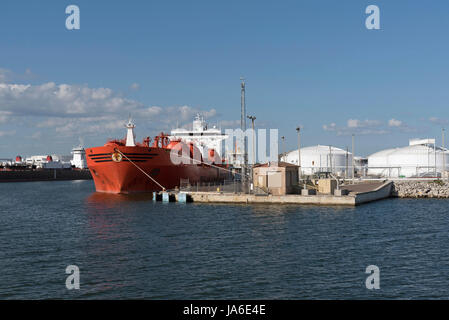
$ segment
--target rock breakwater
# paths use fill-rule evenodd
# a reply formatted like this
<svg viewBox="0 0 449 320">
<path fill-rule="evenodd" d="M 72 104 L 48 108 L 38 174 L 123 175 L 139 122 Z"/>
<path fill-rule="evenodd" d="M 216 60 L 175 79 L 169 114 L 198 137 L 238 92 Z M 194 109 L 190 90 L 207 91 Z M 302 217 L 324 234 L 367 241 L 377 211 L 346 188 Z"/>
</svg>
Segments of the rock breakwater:
<svg viewBox="0 0 449 320">
<path fill-rule="evenodd" d="M 392 197 L 407 198 L 449 198 L 449 182 L 437 181 L 395 181 L 393 186 L 392 193 Z"/>
</svg>

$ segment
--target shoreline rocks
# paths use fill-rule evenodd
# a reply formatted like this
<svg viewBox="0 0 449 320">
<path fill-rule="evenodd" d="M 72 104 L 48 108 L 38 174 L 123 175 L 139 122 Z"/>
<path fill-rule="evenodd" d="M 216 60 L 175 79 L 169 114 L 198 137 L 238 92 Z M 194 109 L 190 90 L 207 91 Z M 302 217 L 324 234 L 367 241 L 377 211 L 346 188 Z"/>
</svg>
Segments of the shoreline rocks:
<svg viewBox="0 0 449 320">
<path fill-rule="evenodd" d="M 392 194 L 393 197 L 406 198 L 449 198 L 449 182 L 445 182 L 438 180 L 433 181 L 394 181 L 393 185 Z"/>
</svg>

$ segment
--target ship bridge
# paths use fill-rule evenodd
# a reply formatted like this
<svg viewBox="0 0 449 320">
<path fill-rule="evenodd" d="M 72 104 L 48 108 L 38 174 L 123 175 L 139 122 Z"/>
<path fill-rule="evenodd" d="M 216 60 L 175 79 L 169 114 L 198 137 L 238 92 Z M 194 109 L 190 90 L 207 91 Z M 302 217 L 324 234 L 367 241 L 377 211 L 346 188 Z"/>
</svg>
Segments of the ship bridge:
<svg viewBox="0 0 449 320">
<path fill-rule="evenodd" d="M 217 152 L 220 157 L 222 157 L 222 141 L 228 138 L 228 136 L 222 133 L 220 129 L 215 126 L 209 128 L 203 116 L 198 113 L 193 121 L 192 127 L 192 131 L 184 128 L 176 128 L 171 131 L 170 139 L 180 139 L 186 143 L 194 143 L 199 149 L 204 157 L 208 158 L 208 150 L 213 149 Z"/>
</svg>

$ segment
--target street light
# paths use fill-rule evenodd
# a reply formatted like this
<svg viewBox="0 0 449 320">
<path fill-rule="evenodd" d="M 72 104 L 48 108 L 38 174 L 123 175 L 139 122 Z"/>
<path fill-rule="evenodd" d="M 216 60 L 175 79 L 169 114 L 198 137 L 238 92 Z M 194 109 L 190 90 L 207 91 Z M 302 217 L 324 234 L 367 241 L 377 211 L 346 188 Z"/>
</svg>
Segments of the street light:
<svg viewBox="0 0 449 320">
<path fill-rule="evenodd" d="M 245 187 L 247 184 L 247 164 L 248 166 L 247 160 L 248 162 L 247 155 L 247 144 L 246 139 L 244 133 L 246 130 L 246 112 L 245 91 L 245 78 L 242 77 L 240 78 L 241 82 L 241 124 L 242 136 L 243 142 L 242 140 L 243 148 L 243 159 L 242 172 L 241 170 L 242 176 L 242 182 Z M 246 187 L 245 189 L 245 194 L 246 192 Z"/>
<path fill-rule="evenodd" d="M 299 182 L 302 178 L 302 173 L 301 162 L 300 145 L 300 129 L 299 125 L 296 129 L 298 136 L 298 176 Z"/>
<path fill-rule="evenodd" d="M 247 116 L 247 118 L 251 120 L 252 124 L 252 132 L 253 140 L 252 144 L 253 144 L 252 148 L 253 156 L 252 158 L 253 162 L 253 166 L 256 162 L 256 158 L 255 145 L 255 124 L 256 117 L 254 116 Z"/>
<path fill-rule="evenodd" d="M 355 143 L 354 138 L 355 140 L 355 134 L 352 134 L 352 182 L 354 185 L 355 173 L 355 161 L 354 157 L 355 157 L 354 151 L 355 153 Z"/>
<path fill-rule="evenodd" d="M 445 160 L 445 130 L 446 129 L 442 128 L 442 143 L 443 161 L 442 179 L 444 182 L 445 178 L 446 165 Z"/>
<path fill-rule="evenodd" d="M 285 136 L 282 136 L 281 138 L 282 142 L 281 151 L 281 156 L 279 160 L 280 163 L 282 159 L 282 157 L 284 154 L 284 146 Z"/>
<path fill-rule="evenodd" d="M 251 120 L 252 124 L 252 154 L 253 154 L 252 158 L 251 173 L 251 178 L 252 186 L 254 186 L 254 176 L 253 178 L 254 173 L 253 172 L 254 166 L 256 162 L 255 142 L 255 132 L 254 127 L 255 127 L 254 123 L 256 119 L 256 117 L 254 116 L 247 116 L 247 118 Z"/>
</svg>

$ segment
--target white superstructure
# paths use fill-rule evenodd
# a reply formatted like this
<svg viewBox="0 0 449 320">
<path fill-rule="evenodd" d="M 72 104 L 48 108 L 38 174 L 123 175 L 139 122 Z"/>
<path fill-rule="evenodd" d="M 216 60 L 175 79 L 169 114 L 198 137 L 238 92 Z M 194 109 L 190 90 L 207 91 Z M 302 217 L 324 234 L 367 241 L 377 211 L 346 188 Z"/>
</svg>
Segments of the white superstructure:
<svg viewBox="0 0 449 320">
<path fill-rule="evenodd" d="M 181 128 L 172 129 L 170 139 L 180 139 L 186 143 L 194 143 L 198 148 L 201 152 L 204 158 L 208 158 L 208 150 L 214 149 L 217 154 L 222 158 L 222 141 L 226 139 L 227 135 L 223 134 L 220 129 L 215 126 L 208 128 L 207 124 L 204 119 L 205 118 L 198 113 L 193 122 L 192 130 Z"/>
<path fill-rule="evenodd" d="M 126 146 L 130 146 L 132 147 L 136 146 L 135 141 L 135 135 L 134 130 L 135 126 L 133 122 L 131 121 L 131 117 L 130 117 L 128 122 L 125 126 L 127 129 L 126 142 Z"/>
<path fill-rule="evenodd" d="M 384 177 L 412 177 L 441 176 L 442 170 L 449 170 L 449 151 L 436 146 L 435 139 L 411 139 L 408 146 L 380 151 L 373 154 L 368 157 L 368 175 L 376 175 Z M 442 163 L 444 158 L 445 165 Z"/>
<path fill-rule="evenodd" d="M 351 173 L 352 167 L 352 153 L 346 151 L 337 147 L 320 145 L 319 145 L 300 148 L 301 160 L 301 168 L 302 174 L 309 175 L 319 172 L 330 172 L 342 176 L 347 172 Z M 281 157 L 281 161 L 293 164 L 298 165 L 298 150 L 297 149 L 287 153 Z"/>
<path fill-rule="evenodd" d="M 71 166 L 70 162 L 64 161 L 66 158 L 65 156 L 55 155 L 35 155 L 26 158 L 25 163 L 28 165 L 33 165 L 37 167 L 35 168 L 52 169 L 66 169 L 71 168 Z"/>
<path fill-rule="evenodd" d="M 72 151 L 73 159 L 69 161 L 73 167 L 80 169 L 86 169 L 87 167 L 86 156 L 84 147 L 81 144 L 80 146 L 73 148 Z"/>
</svg>

